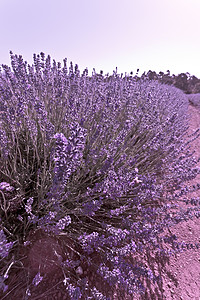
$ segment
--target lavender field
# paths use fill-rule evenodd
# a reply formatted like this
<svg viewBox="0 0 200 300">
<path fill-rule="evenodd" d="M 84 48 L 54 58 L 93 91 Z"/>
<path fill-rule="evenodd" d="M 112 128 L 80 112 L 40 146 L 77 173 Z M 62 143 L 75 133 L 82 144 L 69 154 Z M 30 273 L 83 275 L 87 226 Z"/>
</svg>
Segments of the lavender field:
<svg viewBox="0 0 200 300">
<path fill-rule="evenodd" d="M 177 224 L 186 220 L 199 217 L 199 209 L 198 202 L 184 210 L 178 207 L 178 198 L 190 191 L 186 183 L 196 177 L 200 172 L 190 147 L 190 142 L 199 137 L 199 129 L 189 136 L 189 142 L 183 142 L 188 126 L 188 98 L 182 91 L 172 86 L 130 76 L 122 77 L 114 71 L 112 76 L 95 73 L 89 78 L 87 68 L 81 75 L 77 65 L 67 67 L 67 59 L 63 60 L 64 66 L 42 53 L 33 56 L 34 66 L 27 65 L 21 57 L 10 52 L 12 69 L 3 64 L 0 75 L 0 195 L 0 299 L 97 299 L 134 299 L 135 295 L 146 295 L 144 280 L 153 282 L 157 286 L 155 298 L 162 297 L 162 275 L 146 262 L 144 253 L 154 253 L 156 260 L 163 262 L 182 249 L 182 241 L 172 234 L 170 228 Z M 199 191 L 200 185 L 196 184 L 193 189 Z M 168 234 L 162 235 L 167 228 Z M 193 248 L 199 248 L 197 243 Z"/>
</svg>

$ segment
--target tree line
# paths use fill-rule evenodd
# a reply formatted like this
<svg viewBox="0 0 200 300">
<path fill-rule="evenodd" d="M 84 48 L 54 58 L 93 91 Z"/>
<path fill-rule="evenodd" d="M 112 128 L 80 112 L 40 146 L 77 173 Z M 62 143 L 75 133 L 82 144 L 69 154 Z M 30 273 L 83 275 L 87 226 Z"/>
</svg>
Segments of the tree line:
<svg viewBox="0 0 200 300">
<path fill-rule="evenodd" d="M 157 80 L 161 83 L 167 84 L 168 85 L 172 85 L 184 91 L 184 93 L 189 94 L 193 94 L 200 93 L 200 79 L 193 75 L 189 75 L 191 74 L 187 72 L 185 73 L 181 73 L 177 75 L 170 75 L 170 71 L 168 70 L 167 69 L 166 73 L 160 71 L 158 74 L 154 71 L 149 70 L 146 74 L 145 71 L 140 78 L 147 78 L 150 80 Z"/>
</svg>

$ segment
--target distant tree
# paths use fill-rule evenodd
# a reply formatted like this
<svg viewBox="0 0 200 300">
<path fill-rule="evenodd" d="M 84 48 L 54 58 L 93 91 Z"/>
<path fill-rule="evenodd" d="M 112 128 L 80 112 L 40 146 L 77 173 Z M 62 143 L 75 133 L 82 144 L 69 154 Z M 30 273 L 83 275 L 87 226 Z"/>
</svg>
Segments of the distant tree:
<svg viewBox="0 0 200 300">
<path fill-rule="evenodd" d="M 174 84 L 174 80 L 173 77 L 170 76 L 170 71 L 169 70 L 165 71 L 168 73 L 164 74 L 163 72 L 159 72 L 162 73 L 162 77 L 161 82 L 165 84 L 172 85 Z"/>
<path fill-rule="evenodd" d="M 188 88 L 188 78 L 186 74 L 184 73 L 182 73 L 178 75 L 175 79 L 175 81 L 174 86 L 184 91 L 185 92 L 187 92 Z"/>
<path fill-rule="evenodd" d="M 200 93 L 200 81 L 198 78 L 198 81 L 195 85 L 193 91 L 194 95 L 196 93 Z"/>
<path fill-rule="evenodd" d="M 157 80 L 158 78 L 158 77 L 155 71 L 153 71 L 149 70 L 147 74 L 148 78 L 151 80 Z"/>
<path fill-rule="evenodd" d="M 143 72 L 142 76 L 141 74 L 141 79 L 143 79 L 147 77 L 147 76 L 146 72 Z"/>
<path fill-rule="evenodd" d="M 158 75 L 159 81 L 163 82 L 162 81 L 163 78 L 164 72 L 160 71 Z"/>
<path fill-rule="evenodd" d="M 138 74 L 139 70 L 138 68 L 136 74 L 133 78 L 137 81 L 141 79 L 157 80 L 161 83 L 169 85 L 172 85 L 184 91 L 184 93 L 189 94 L 196 93 L 200 93 L 200 80 L 196 76 L 192 75 L 191 76 L 189 72 L 184 73 L 180 73 L 179 75 L 170 74 L 170 70 L 167 70 L 166 73 L 165 73 L 161 71 L 157 74 L 155 71 L 149 70 L 146 74 L 145 70 L 143 73 L 139 78 Z M 131 70 L 130 75 L 130 76 L 127 77 L 132 77 L 133 73 Z M 121 77 L 122 78 L 123 77 L 123 73 L 122 72 Z M 125 76 L 126 78 L 126 74 L 125 72 Z"/>
<path fill-rule="evenodd" d="M 194 87 L 197 85 L 198 85 L 199 80 L 196 76 L 192 75 L 194 76 L 190 76 L 188 83 L 188 89 L 189 93 L 195 93 L 196 88 Z"/>
</svg>

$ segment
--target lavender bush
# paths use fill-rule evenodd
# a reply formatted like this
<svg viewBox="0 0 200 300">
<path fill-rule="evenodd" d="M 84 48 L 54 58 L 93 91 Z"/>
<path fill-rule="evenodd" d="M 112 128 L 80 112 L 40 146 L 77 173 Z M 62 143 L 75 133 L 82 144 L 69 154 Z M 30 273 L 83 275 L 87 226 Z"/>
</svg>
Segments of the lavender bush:
<svg viewBox="0 0 200 300">
<path fill-rule="evenodd" d="M 64 237 L 71 241 L 71 246 L 65 243 L 64 252 L 71 251 L 73 255 L 69 259 L 59 258 L 63 274 L 63 286 L 70 299 L 113 299 L 116 288 L 119 292 L 118 299 L 137 293 L 145 294 L 145 289 L 142 283 L 144 277 L 158 284 L 163 279 L 144 261 L 133 261 L 132 256 L 141 255 L 146 251 L 154 251 L 158 257 L 169 256 L 181 250 L 181 242 L 175 242 L 176 236 L 170 235 L 159 237 L 163 230 L 177 223 L 199 215 L 198 202 L 195 207 L 179 212 L 178 203 L 180 197 L 191 190 L 184 183 L 196 177 L 199 171 L 195 166 L 197 161 L 189 150 L 189 143 L 199 136 L 198 131 L 189 137 L 190 141 L 185 144 L 184 139 L 188 126 L 187 97 L 178 89 L 147 80 L 137 80 L 133 77 L 121 76 L 115 72 L 110 77 L 94 72 L 90 78 L 86 69 L 81 76 L 77 65 L 67 68 L 67 59 L 64 59 L 64 67 L 54 61 L 52 66 L 50 55 L 45 59 L 44 53 L 33 56 L 35 65 L 29 66 L 21 57 L 10 52 L 13 72 L 7 65 L 2 65 L 0 76 L 0 137 L 0 162 L 1 238 L 0 242 L 2 291 L 12 290 L 12 286 L 5 289 L 5 273 L 14 258 L 15 265 L 19 260 L 18 250 L 20 246 L 26 245 L 28 236 L 31 231 L 41 230 L 52 236 L 59 238 Z M 88 280 L 86 271 L 89 267 L 111 288 L 103 292 L 94 282 Z M 34 283 L 42 281 L 44 275 L 38 270 L 36 277 L 30 279 L 24 292 L 24 300 L 32 296 L 30 290 Z M 176 215 L 169 214 L 169 209 L 176 207 Z M 170 251 L 163 247 L 163 243 L 172 246 Z M 176 205 L 171 201 L 176 199 Z"/>
</svg>

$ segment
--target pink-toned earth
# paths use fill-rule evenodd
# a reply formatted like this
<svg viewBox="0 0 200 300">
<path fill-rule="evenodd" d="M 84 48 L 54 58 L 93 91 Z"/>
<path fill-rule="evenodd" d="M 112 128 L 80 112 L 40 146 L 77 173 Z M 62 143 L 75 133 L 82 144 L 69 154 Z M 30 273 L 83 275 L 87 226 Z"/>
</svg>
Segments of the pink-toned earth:
<svg viewBox="0 0 200 300">
<path fill-rule="evenodd" d="M 0 294 L 0 299 L 11 300 L 16 300 L 29 299 L 34 300 L 38 299 L 47 300 L 60 300 L 69 299 L 65 291 L 63 282 L 64 276 L 59 264 L 61 257 L 65 259 L 73 255 L 69 248 L 73 246 L 71 241 L 65 237 L 58 239 L 50 236 L 39 230 L 39 231 L 30 233 L 29 239 L 31 243 L 25 247 L 19 248 L 20 263 L 16 266 L 11 268 L 10 275 L 6 283 L 11 287 L 4 294 Z M 156 263 L 153 253 L 148 253 L 144 254 L 148 260 L 148 264 L 155 264 L 155 269 L 157 268 L 162 274 L 164 281 L 162 286 L 154 285 L 147 282 L 145 284 L 147 288 L 147 293 L 142 297 L 134 295 L 126 299 L 141 299 L 192 300 L 200 300 L 200 248 L 194 251 L 186 250 L 176 255 L 176 257 L 171 257 L 167 264 L 165 261 Z M 182 241 L 196 243 L 200 243 L 200 219 L 195 219 L 179 223 L 171 228 L 172 233 L 176 234 Z M 191 113 L 190 125 L 188 133 L 192 133 L 196 129 L 200 127 L 200 110 L 193 105 L 189 105 L 189 113 Z M 84 272 L 92 282 L 98 283 L 104 290 L 109 291 L 109 286 L 102 286 L 101 281 L 91 269 L 85 269 Z M 27 291 L 27 281 L 31 282 L 38 272 L 43 276 L 43 280 L 35 287 L 31 286 Z M 192 143 L 192 149 L 196 150 L 196 158 L 200 153 L 200 140 L 198 139 Z M 187 195 L 188 198 L 195 196 L 200 196 L 200 191 L 198 191 Z M 189 184 L 200 182 L 200 174 Z M 116 294 L 115 299 L 123 299 Z M 62 250 L 68 248 L 68 254 Z M 100 258 L 96 257 L 97 262 Z M 28 293 L 26 298 L 25 291 Z M 138 258 L 142 260 L 142 257 Z"/>
<path fill-rule="evenodd" d="M 175 256 L 170 257 L 169 262 L 166 266 L 166 270 L 163 274 L 163 284 L 162 288 L 163 292 L 155 293 L 155 286 L 151 285 L 149 286 L 148 295 L 147 294 L 143 297 L 132 297 L 137 300 L 142 299 L 146 300 L 147 299 L 152 300 L 156 299 L 177 300 L 200 300 L 200 246 L 199 249 L 193 250 L 185 250 Z M 180 241 L 184 241 L 186 243 L 200 244 L 200 218 L 194 218 L 194 219 L 182 222 L 172 227 L 171 228 L 171 232 L 177 236 Z M 190 114 L 188 134 L 192 134 L 196 129 L 200 128 L 200 110 L 198 106 L 189 105 L 188 112 Z M 200 138 L 198 138 L 191 143 L 191 149 L 196 151 L 194 155 L 197 160 L 200 155 Z M 200 197 L 200 190 L 188 193 L 185 197 L 189 199 L 195 197 Z M 189 187 L 200 182 L 200 174 L 194 179 L 189 182 Z M 185 204 L 178 203 L 181 207 L 186 208 Z M 200 162 L 196 165 L 200 167 Z"/>
<path fill-rule="evenodd" d="M 167 269 L 175 276 L 177 283 L 175 281 L 166 279 L 164 286 L 165 294 L 167 300 L 175 299 L 176 300 L 200 300 L 200 248 L 195 251 L 191 250 L 186 250 L 179 254 L 175 257 L 170 259 L 170 263 Z M 174 226 L 171 231 L 176 234 L 179 239 L 186 242 L 196 243 L 200 243 L 200 218 L 195 218 L 188 221 L 182 222 Z M 200 128 L 200 112 L 199 108 L 191 105 L 189 105 L 189 112 L 191 115 L 189 126 L 190 125 L 188 132 L 190 134 L 194 132 L 198 128 Z M 200 157 L 200 138 L 198 138 L 191 143 L 191 149 L 197 151 L 194 155 L 196 158 Z M 189 193 L 187 196 L 188 200 L 194 197 L 200 197 L 200 190 Z M 196 178 L 189 183 L 189 185 L 200 183 L 200 173 Z M 198 165 L 200 168 L 200 161 Z"/>
</svg>

